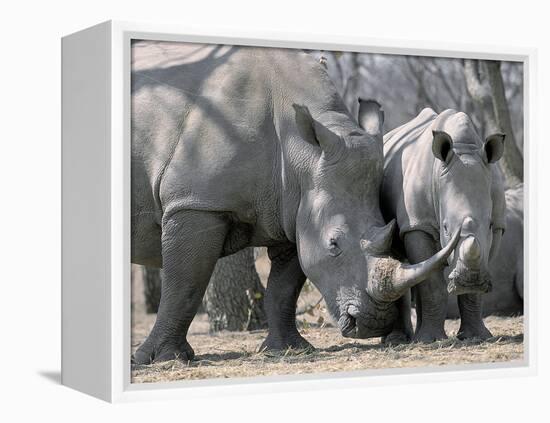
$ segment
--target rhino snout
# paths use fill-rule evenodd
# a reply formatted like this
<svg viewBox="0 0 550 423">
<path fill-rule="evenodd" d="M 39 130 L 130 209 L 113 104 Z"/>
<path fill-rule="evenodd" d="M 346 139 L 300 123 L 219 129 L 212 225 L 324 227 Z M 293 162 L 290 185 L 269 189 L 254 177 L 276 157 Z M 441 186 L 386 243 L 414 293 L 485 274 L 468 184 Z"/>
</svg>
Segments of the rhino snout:
<svg viewBox="0 0 550 423">
<path fill-rule="evenodd" d="M 483 263 L 483 254 L 481 246 L 478 240 L 473 236 L 468 236 L 461 241 L 458 250 L 457 258 L 447 272 L 448 288 L 448 293 L 459 295 L 470 293 L 488 293 L 491 289 L 491 280 L 490 275 L 486 267 Z"/>
<path fill-rule="evenodd" d="M 479 270 L 481 263 L 481 247 L 479 242 L 474 236 L 469 236 L 465 239 L 464 239 L 460 247 L 460 259 L 462 260 L 466 267 L 472 270 Z"/>
</svg>

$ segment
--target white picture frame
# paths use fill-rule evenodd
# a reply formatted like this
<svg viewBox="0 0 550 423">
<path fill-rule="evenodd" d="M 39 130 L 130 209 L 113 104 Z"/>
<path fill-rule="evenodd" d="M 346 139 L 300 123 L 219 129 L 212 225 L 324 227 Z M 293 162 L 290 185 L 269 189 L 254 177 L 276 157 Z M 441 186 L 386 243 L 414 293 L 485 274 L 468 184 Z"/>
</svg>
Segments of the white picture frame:
<svg viewBox="0 0 550 423">
<path fill-rule="evenodd" d="M 166 399 L 170 398 L 187 399 L 202 396 L 293 391 L 372 385 L 380 385 L 533 375 L 536 371 L 536 257 L 534 251 L 536 233 L 529 228 L 537 227 L 537 209 L 532 192 L 536 192 L 536 144 L 533 139 L 537 50 L 496 46 L 448 44 L 431 41 L 419 43 L 413 41 L 265 32 L 243 33 L 213 32 L 184 26 L 143 24 L 110 21 L 64 37 L 62 41 L 62 294 L 62 384 L 110 402 Z M 523 362 L 470 365 L 425 368 L 370 370 L 341 373 L 204 380 L 149 384 L 130 384 L 130 41 L 140 39 L 334 50 L 377 53 L 520 61 L 524 63 L 525 203 L 525 349 Z M 85 264 L 87 272 L 80 271 Z"/>
</svg>

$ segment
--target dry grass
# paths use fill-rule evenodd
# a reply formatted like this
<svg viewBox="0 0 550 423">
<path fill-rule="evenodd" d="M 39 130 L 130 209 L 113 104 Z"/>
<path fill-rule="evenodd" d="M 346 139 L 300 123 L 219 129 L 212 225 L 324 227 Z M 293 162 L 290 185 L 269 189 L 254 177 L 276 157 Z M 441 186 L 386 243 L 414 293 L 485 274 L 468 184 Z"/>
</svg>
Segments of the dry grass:
<svg viewBox="0 0 550 423">
<path fill-rule="evenodd" d="M 380 339 L 362 340 L 351 340 L 343 338 L 335 327 L 311 327 L 301 329 L 301 334 L 317 348 L 315 352 L 307 354 L 286 353 L 280 356 L 271 356 L 256 351 L 266 335 L 266 331 L 248 332 L 224 332 L 208 335 L 208 325 L 205 316 L 198 316 L 187 338 L 196 351 L 196 359 L 189 363 L 173 361 L 145 366 L 135 366 L 132 370 L 132 381 L 136 383 L 159 382 L 193 379 L 204 379 L 254 376 L 335 372 L 370 369 L 432 366 L 513 361 L 523 359 L 523 317 L 490 317 L 486 319 L 486 324 L 495 336 L 488 341 L 460 341 L 455 337 L 458 327 L 458 320 L 447 320 L 446 327 L 450 339 L 430 344 L 410 344 L 394 346 L 380 345 Z M 133 340 L 135 349 L 140 343 L 154 320 L 154 316 L 145 316 L 144 321 L 136 325 Z"/>
<path fill-rule="evenodd" d="M 302 335 L 317 349 L 311 354 L 297 354 L 289 352 L 285 355 L 275 357 L 256 352 L 268 332 L 264 331 L 248 332 L 224 332 L 209 334 L 209 327 L 206 315 L 197 315 L 191 326 L 187 337 L 196 354 L 196 359 L 189 363 L 173 361 L 145 366 L 133 366 L 132 371 L 132 382 L 138 383 L 162 382 L 193 379 L 202 379 L 335 372 L 372 369 L 437 366 L 462 364 L 518 361 L 523 359 L 523 317 L 490 317 L 484 320 L 495 337 L 484 342 L 476 341 L 460 341 L 455 337 L 460 323 L 456 320 L 448 320 L 446 324 L 447 340 L 430 344 L 410 344 L 394 346 L 381 345 L 379 338 L 367 340 L 351 340 L 342 337 L 337 329 L 330 325 L 330 319 L 323 301 L 312 312 L 298 316 Z M 143 288 L 138 280 L 133 280 L 132 295 L 132 341 L 133 351 L 144 341 L 154 323 L 155 316 L 144 313 Z M 312 285 L 306 285 L 298 302 L 298 309 L 304 309 L 318 301 L 320 294 Z M 255 263 L 262 282 L 265 286 L 270 266 L 269 260 L 264 252 Z"/>
</svg>

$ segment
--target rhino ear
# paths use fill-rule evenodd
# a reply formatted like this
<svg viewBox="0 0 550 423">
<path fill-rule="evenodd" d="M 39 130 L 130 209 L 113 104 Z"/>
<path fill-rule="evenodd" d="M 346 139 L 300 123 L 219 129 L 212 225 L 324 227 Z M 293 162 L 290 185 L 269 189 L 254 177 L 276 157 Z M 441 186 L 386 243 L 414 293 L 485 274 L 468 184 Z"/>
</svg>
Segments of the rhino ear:
<svg viewBox="0 0 550 423">
<path fill-rule="evenodd" d="M 390 222 L 383 227 L 379 228 L 375 228 L 370 235 L 370 239 L 368 240 L 365 239 L 361 240 L 361 247 L 364 252 L 374 255 L 381 255 L 389 253 L 391 248 L 393 237 L 395 230 L 396 222 L 394 218 Z"/>
<path fill-rule="evenodd" d="M 334 155 L 343 147 L 344 141 L 336 134 L 313 118 L 308 108 L 304 105 L 292 104 L 295 111 L 295 119 L 300 136 L 310 144 L 320 147 L 327 156 Z"/>
<path fill-rule="evenodd" d="M 372 99 L 366 99 L 359 98 L 358 123 L 368 134 L 376 137 L 382 135 L 383 131 L 383 125 L 385 117 L 385 114 L 379 102 Z"/>
<path fill-rule="evenodd" d="M 445 163 L 449 163 L 452 157 L 453 153 L 453 143 L 452 139 L 449 134 L 443 131 L 432 131 L 433 136 L 432 149 L 434 156 Z"/>
<path fill-rule="evenodd" d="M 505 134 L 497 133 L 488 136 L 485 141 L 483 148 L 486 158 L 488 163 L 494 163 L 498 161 L 502 156 L 504 152 L 504 146 Z"/>
</svg>

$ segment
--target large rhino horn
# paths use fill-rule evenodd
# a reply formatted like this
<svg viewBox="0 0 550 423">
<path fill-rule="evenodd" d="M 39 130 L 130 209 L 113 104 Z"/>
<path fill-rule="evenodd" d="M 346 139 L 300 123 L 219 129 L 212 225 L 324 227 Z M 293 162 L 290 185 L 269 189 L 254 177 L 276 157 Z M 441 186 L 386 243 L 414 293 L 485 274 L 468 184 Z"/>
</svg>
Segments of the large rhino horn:
<svg viewBox="0 0 550 423">
<path fill-rule="evenodd" d="M 368 280 L 367 287 L 367 291 L 369 295 L 379 301 L 388 302 L 397 300 L 409 289 L 428 278 L 432 273 L 445 265 L 447 259 L 456 246 L 460 237 L 460 230 L 457 230 L 447 245 L 432 257 L 420 263 L 411 265 L 402 263 L 390 257 L 371 256 L 367 251 Z"/>
<path fill-rule="evenodd" d="M 432 257 L 420 263 L 412 265 L 407 265 L 401 264 L 396 272 L 394 283 L 394 289 L 403 291 L 414 286 L 423 281 L 435 270 L 439 269 L 444 266 L 449 256 L 456 246 L 460 237 L 460 229 L 458 229 L 453 236 L 448 244 Z"/>
</svg>

